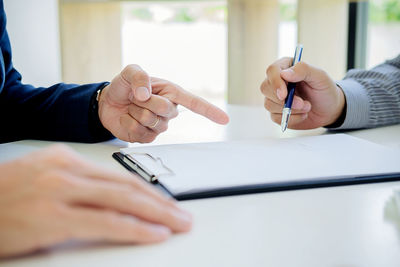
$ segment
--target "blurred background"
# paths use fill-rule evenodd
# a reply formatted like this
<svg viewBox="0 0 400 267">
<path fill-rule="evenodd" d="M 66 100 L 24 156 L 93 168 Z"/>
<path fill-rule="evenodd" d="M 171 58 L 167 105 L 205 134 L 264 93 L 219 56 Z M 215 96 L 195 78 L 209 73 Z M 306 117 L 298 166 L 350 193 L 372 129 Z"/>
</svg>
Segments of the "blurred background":
<svg viewBox="0 0 400 267">
<path fill-rule="evenodd" d="M 264 78 L 265 68 L 275 60 L 283 56 L 292 56 L 296 43 L 301 42 L 305 45 L 304 60 L 325 69 L 336 79 L 340 79 L 349 68 L 370 68 L 400 53 L 400 0 L 347 1 L 343 0 L 285 0 L 169 1 L 134 1 L 4 0 L 8 21 L 8 30 L 12 45 L 14 65 L 23 75 L 23 81 L 38 86 L 45 86 L 62 81 L 70 83 L 87 83 L 109 80 L 126 65 L 132 63 L 138 64 L 151 75 L 170 80 L 218 105 L 227 102 L 237 104 L 261 104 L 263 100 L 257 88 Z"/>
</svg>

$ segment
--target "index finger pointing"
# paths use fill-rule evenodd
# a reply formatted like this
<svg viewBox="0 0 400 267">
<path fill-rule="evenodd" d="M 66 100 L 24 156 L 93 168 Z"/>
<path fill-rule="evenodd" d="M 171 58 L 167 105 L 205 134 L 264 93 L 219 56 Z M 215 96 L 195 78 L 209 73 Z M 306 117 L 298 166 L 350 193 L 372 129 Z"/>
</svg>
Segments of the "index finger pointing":
<svg viewBox="0 0 400 267">
<path fill-rule="evenodd" d="M 200 97 L 196 96 L 193 94 L 176 85 L 163 80 L 154 78 L 153 80 L 152 87 L 155 93 L 162 91 L 166 92 L 162 95 L 174 103 L 181 105 L 196 113 L 197 113 L 217 123 L 222 124 L 227 124 L 229 121 L 229 117 L 224 111 L 217 107 Z"/>
<path fill-rule="evenodd" d="M 224 111 L 205 100 L 186 91 L 182 89 L 175 90 L 174 98 L 172 102 L 179 104 L 189 109 L 194 112 L 199 114 L 219 124 L 226 125 L 229 121 L 229 117 Z"/>
</svg>

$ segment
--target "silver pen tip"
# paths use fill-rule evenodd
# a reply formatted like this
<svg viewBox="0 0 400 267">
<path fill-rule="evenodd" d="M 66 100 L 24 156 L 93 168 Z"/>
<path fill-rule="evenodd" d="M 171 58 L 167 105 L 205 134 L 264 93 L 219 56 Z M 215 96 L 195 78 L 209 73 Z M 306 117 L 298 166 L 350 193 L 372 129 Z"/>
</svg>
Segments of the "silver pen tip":
<svg viewBox="0 0 400 267">
<path fill-rule="evenodd" d="M 285 132 L 287 128 L 287 127 L 286 123 L 282 122 L 281 124 L 281 128 L 282 132 Z"/>
<path fill-rule="evenodd" d="M 287 128 L 289 119 L 290 117 L 291 111 L 292 110 L 288 108 L 284 108 L 282 113 L 281 128 L 282 132 L 285 132 Z"/>
</svg>

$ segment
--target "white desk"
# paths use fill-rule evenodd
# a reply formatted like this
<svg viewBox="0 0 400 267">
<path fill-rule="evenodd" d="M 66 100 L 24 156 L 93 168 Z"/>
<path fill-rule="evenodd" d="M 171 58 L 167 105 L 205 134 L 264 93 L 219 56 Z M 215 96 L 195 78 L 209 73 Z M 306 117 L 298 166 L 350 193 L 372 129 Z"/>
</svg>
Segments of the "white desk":
<svg viewBox="0 0 400 267">
<path fill-rule="evenodd" d="M 0 266 L 181 266 L 342 266 L 400 266 L 400 216 L 396 217 L 390 199 L 394 190 L 400 190 L 400 182 L 383 183 L 259 194 L 181 202 L 181 206 L 193 213 L 195 222 L 193 229 L 190 233 L 174 236 L 165 243 L 155 245 L 139 246 L 88 245 L 68 244 L 38 254 L 0 262 Z M 170 124 L 170 130 L 156 140 L 156 144 L 166 143 L 211 141 L 282 137 L 278 126 L 271 123 L 266 112 L 262 108 L 230 106 L 227 109 L 232 119 L 229 127 L 217 126 L 189 112 L 184 112 Z M 93 145 L 83 144 L 71 144 L 76 150 L 98 162 L 122 170 L 121 166 L 112 160 L 111 154 L 126 143 L 115 141 L 102 144 Z M 349 132 L 349 134 L 382 144 L 400 148 L 400 125 L 369 130 Z M 31 141 L 23 141 L 0 145 L 0 161 L 13 158 L 29 151 L 45 146 L 49 142 Z M 321 134 L 326 130 L 318 130 L 298 132 L 290 131 L 284 136 L 310 135 Z M 195 121 L 197 126 L 187 127 L 187 121 Z M 200 135 L 203 129 L 208 130 Z"/>
</svg>

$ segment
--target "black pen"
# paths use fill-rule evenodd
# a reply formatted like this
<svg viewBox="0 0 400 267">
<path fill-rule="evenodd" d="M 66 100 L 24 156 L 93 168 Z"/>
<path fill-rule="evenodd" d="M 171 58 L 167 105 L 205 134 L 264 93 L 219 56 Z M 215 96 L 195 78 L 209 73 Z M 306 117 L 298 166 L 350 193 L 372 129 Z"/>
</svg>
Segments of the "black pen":
<svg viewBox="0 0 400 267">
<path fill-rule="evenodd" d="M 296 83 L 293 83 L 289 82 L 287 86 L 288 93 L 282 113 L 281 129 L 284 133 L 287 128 L 291 112 L 292 105 L 295 92 Z M 292 63 L 292 67 L 293 66 L 299 62 L 300 62 L 303 50 L 303 46 L 301 44 L 297 44 L 294 56 Z"/>
</svg>

